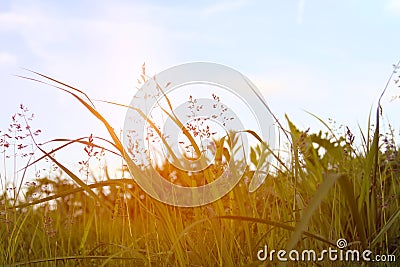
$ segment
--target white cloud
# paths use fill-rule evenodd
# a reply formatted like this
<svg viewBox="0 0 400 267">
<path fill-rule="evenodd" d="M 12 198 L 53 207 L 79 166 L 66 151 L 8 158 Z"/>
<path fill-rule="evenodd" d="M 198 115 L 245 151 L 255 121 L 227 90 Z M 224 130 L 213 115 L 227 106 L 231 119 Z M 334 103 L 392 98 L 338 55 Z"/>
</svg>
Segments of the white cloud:
<svg viewBox="0 0 400 267">
<path fill-rule="evenodd" d="M 249 77 L 264 96 L 268 96 L 272 95 L 279 96 L 284 96 L 284 95 L 293 97 L 297 99 L 308 98 L 315 95 L 313 91 L 314 89 L 319 87 L 322 82 L 320 78 L 315 74 L 306 66 L 299 65 L 297 66 L 293 66 L 285 69 L 279 70 L 279 68 L 268 73 L 264 73 L 252 75 L 249 75 Z"/>
<path fill-rule="evenodd" d="M 48 12 L 34 5 L 14 5 L 8 15 L 2 15 L 0 29 L 8 30 L 7 34 L 13 38 L 4 38 L 4 47 L 0 51 L 0 64 L 5 65 L 9 69 L 11 63 L 17 63 L 17 58 L 13 57 L 14 50 L 18 57 L 18 65 L 43 73 L 84 90 L 93 98 L 118 102 L 127 105 L 135 93 L 136 80 L 139 76 L 144 61 L 148 67 L 148 74 L 152 75 L 168 67 L 174 60 L 176 52 L 171 45 L 174 41 L 169 41 L 169 32 L 153 13 L 144 6 L 135 9 L 135 5 L 128 7 L 116 4 L 112 6 L 112 12 L 107 10 L 108 6 L 97 5 L 95 11 L 89 16 L 66 16 L 61 9 Z M 55 119 L 46 119 L 50 121 L 72 120 L 70 118 L 87 118 L 82 116 L 88 113 L 67 94 L 53 90 L 49 90 L 44 86 L 40 85 L 39 93 L 29 100 L 33 102 L 46 102 L 42 109 L 36 112 L 40 114 L 54 115 Z M 122 126 L 126 110 L 110 105 L 97 104 L 117 130 Z M 89 126 L 88 119 L 95 124 L 96 120 L 90 117 L 86 119 L 63 123 L 58 130 L 63 131 L 74 125 L 73 134 L 79 135 L 81 130 L 86 132 Z M 32 74 L 13 69 L 9 72 L 31 76 Z M 27 90 L 35 83 L 29 82 L 23 84 L 23 89 Z M 10 92 L 17 92 L 22 88 L 15 88 Z M 53 126 L 46 125 L 42 128 L 50 128 Z M 152 19 L 148 18 L 152 14 Z"/>
<path fill-rule="evenodd" d="M 297 18 L 297 22 L 298 24 L 302 24 L 304 20 L 304 14 L 305 4 L 305 0 L 299 0 L 298 7 Z"/>
<path fill-rule="evenodd" d="M 70 17 L 60 16 L 56 13 L 51 14 L 42 12 L 39 8 L 31 7 L 17 7 L 17 16 L 8 17 L 8 21 L 19 21 L 20 23 L 14 26 L 15 33 L 22 37 L 24 43 L 29 49 L 28 53 L 42 61 L 38 62 L 21 62 L 25 66 L 34 67 L 32 63 L 45 69 L 51 69 L 56 73 L 61 73 L 65 76 L 73 77 L 77 75 L 82 78 L 84 74 L 89 78 L 90 73 L 108 70 L 110 77 L 120 76 L 121 72 L 132 77 L 138 69 L 137 75 L 139 75 L 140 66 L 145 61 L 154 66 L 166 61 L 166 58 L 173 57 L 174 52 L 168 41 L 168 32 L 154 19 L 150 20 L 143 17 L 146 12 L 145 7 L 136 10 L 131 5 L 130 10 L 125 6 L 113 5 L 113 12 L 109 12 L 107 7 L 96 6 L 97 13 L 89 18 L 81 17 Z M 96 77 L 100 85 L 104 83 L 104 77 Z M 141 19 L 135 15 L 140 12 Z M 131 19 L 127 16 L 131 10 Z M 108 81 L 109 84 L 119 83 Z M 22 18 L 30 18 L 28 21 Z"/>
<path fill-rule="evenodd" d="M 399 15 L 400 15 L 400 0 L 390 0 L 386 2 L 385 7 L 385 8 L 388 12 L 393 13 Z"/>
<path fill-rule="evenodd" d="M 270 77 L 263 75 L 249 75 L 250 79 L 263 95 L 267 96 L 265 95 L 275 94 L 280 91 L 284 90 L 285 88 L 284 82 L 280 79 Z"/>
<path fill-rule="evenodd" d="M 0 52 L 0 66 L 3 65 L 7 65 L 7 66 L 11 65 L 15 65 L 17 62 L 17 57 L 9 53 L 5 52 Z"/>
<path fill-rule="evenodd" d="M 6 13 L 0 13 L 0 31 L 5 31 L 12 30 L 20 28 L 28 23 L 28 19 L 25 15 L 19 14 L 12 12 L 8 12 Z"/>
<path fill-rule="evenodd" d="M 248 2 L 248 0 L 236 0 L 234 1 L 224 1 L 218 2 L 214 4 L 210 5 L 203 9 L 203 15 L 207 16 L 217 14 L 223 12 L 232 10 L 236 10 L 245 6 Z"/>
</svg>

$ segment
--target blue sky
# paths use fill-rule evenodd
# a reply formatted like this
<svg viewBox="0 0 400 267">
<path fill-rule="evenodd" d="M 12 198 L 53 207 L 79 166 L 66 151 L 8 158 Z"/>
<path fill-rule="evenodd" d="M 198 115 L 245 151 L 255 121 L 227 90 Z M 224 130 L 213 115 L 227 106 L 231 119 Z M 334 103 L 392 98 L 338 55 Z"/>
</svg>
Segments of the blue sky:
<svg viewBox="0 0 400 267">
<path fill-rule="evenodd" d="M 390 0 L 382 1 L 334 0 L 264 1 L 259 0 L 207 1 L 122 1 L 53 1 L 1 0 L 0 5 L 0 129 L 5 129 L 9 123 L 11 115 L 16 112 L 21 102 L 37 115 L 33 125 L 43 130 L 42 141 L 58 137 L 79 137 L 93 133 L 106 136 L 100 124 L 73 99 L 66 94 L 38 84 L 15 77 L 14 74 L 31 75 L 19 67 L 28 68 L 46 74 L 82 89 L 95 99 L 103 99 L 128 104 L 135 92 L 136 80 L 140 74 L 142 62 L 146 62 L 148 74 L 156 74 L 171 66 L 194 61 L 209 61 L 227 65 L 238 70 L 247 76 L 257 85 L 277 117 L 283 121 L 286 112 L 301 129 L 311 127 L 311 131 L 319 131 L 323 127 L 303 110 L 314 113 L 324 119 L 333 118 L 340 124 L 350 125 L 358 137 L 357 123 L 365 130 L 369 111 L 375 103 L 392 70 L 391 65 L 399 59 L 400 1 Z M 400 104 L 399 100 L 390 102 L 391 97 L 400 94 L 400 90 L 391 84 L 384 102 L 384 116 L 389 118 L 398 133 Z M 116 129 L 122 128 L 126 110 L 98 103 L 98 108 L 103 111 Z"/>
</svg>

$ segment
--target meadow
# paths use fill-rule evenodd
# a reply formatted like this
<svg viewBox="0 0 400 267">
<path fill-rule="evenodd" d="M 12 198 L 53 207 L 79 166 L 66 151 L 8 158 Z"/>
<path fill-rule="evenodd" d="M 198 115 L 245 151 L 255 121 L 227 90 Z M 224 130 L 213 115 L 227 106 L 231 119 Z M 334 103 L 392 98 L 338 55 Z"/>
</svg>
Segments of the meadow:
<svg viewBox="0 0 400 267">
<path fill-rule="evenodd" d="M 0 207 L 0 266 L 274 266 L 279 264 L 293 266 L 397 266 L 392 260 L 400 258 L 400 157 L 395 131 L 381 132 L 383 106 L 378 101 L 376 111 L 369 115 L 369 125 L 355 130 L 314 116 L 324 126 L 320 132 L 313 133 L 306 129 L 298 129 L 289 116 L 278 126 L 279 150 L 269 150 L 262 142 L 252 148 L 248 167 L 238 185 L 224 197 L 208 205 L 190 208 L 167 205 L 148 196 L 128 174 L 134 163 L 125 150 L 117 133 L 82 91 L 39 73 L 32 72 L 35 78 L 27 77 L 23 78 L 50 85 L 64 92 L 93 115 L 93 119 L 101 121 L 110 135 L 106 138 L 92 135 L 79 139 L 52 140 L 63 143 L 50 152 L 34 141 L 41 132 L 30 127 L 32 116 L 23 105 L 12 119 L 9 130 L 2 130 L 0 147 L 4 161 L 28 159 L 27 167 L 21 170 L 22 180 L 16 184 L 13 180 L 16 170 L 2 170 L 2 191 Z M 281 262 L 276 258 L 259 261 L 260 251 L 267 246 L 269 250 L 303 251 L 312 249 L 318 252 L 338 247 L 337 240 L 346 241 L 343 250 L 371 251 L 373 255 L 387 255 L 387 262 L 329 261 L 327 257 L 320 261 L 297 261 Z M 220 161 L 202 177 L 191 177 L 164 162 L 157 170 L 166 180 L 174 171 L 173 183 L 190 186 L 208 183 L 210 175 L 217 175 L 220 167 L 225 165 L 231 155 L 225 153 L 221 145 Z M 84 171 L 77 175 L 56 158 L 55 152 L 68 149 L 73 144 L 80 144 L 88 156 L 80 162 Z M 249 180 L 260 157 L 266 151 L 274 157 L 274 163 L 265 181 L 257 191 L 249 194 Z M 105 171 L 99 174 L 90 170 L 91 162 L 100 160 L 108 154 L 118 155 L 123 162 L 118 172 Z M 47 160 L 50 167 L 33 178 L 24 175 L 38 163 Z M 396 77 L 397 65 L 389 81 Z"/>
</svg>

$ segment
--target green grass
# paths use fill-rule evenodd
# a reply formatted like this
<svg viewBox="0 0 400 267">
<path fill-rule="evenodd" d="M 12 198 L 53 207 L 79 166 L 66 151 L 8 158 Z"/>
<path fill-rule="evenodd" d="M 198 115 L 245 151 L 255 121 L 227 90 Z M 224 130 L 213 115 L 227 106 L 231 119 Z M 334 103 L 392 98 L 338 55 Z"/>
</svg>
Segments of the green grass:
<svg viewBox="0 0 400 267">
<path fill-rule="evenodd" d="M 5 191 L 1 198 L 0 234 L 2 242 L 0 246 L 0 265 L 11 266 L 238 266 L 258 266 L 264 264 L 257 259 L 257 252 L 266 245 L 271 249 L 302 250 L 313 249 L 319 252 L 330 247 L 336 248 L 336 239 L 345 238 L 349 243 L 348 248 L 361 250 L 368 249 L 375 254 L 392 254 L 400 257 L 400 156 L 393 136 L 379 133 L 380 103 L 377 111 L 374 129 L 358 133 L 363 142 L 357 147 L 354 141 L 354 134 L 348 130 L 339 135 L 329 124 L 322 121 L 325 133 L 311 133 L 307 130 L 300 130 L 287 118 L 287 129 L 280 129 L 281 133 L 288 134 L 289 157 L 282 157 L 283 151 L 272 151 L 277 162 L 263 185 L 255 193 L 249 193 L 249 179 L 254 172 L 248 170 L 237 186 L 223 198 L 209 205 L 192 208 L 183 208 L 166 205 L 151 198 L 142 191 L 131 178 L 121 177 L 112 178 L 106 173 L 100 176 L 88 172 L 87 177 L 93 176 L 89 184 L 84 178 L 73 173 L 53 156 L 53 152 L 68 148 L 70 144 L 79 143 L 85 146 L 89 158 L 82 163 L 88 165 L 91 160 L 102 153 L 114 153 L 120 155 L 135 174 L 139 169 L 127 155 L 116 133 L 83 92 L 36 72 L 43 80 L 29 79 L 47 83 L 69 94 L 105 125 L 110 135 L 107 148 L 96 143 L 101 139 L 92 137 L 73 140 L 51 140 L 64 143 L 52 151 L 45 151 L 42 146 L 34 142 L 35 133 L 29 131 L 33 146 L 42 152 L 43 158 L 30 162 L 29 168 L 33 168 L 41 160 L 51 160 L 54 168 L 27 187 L 20 185 Z M 252 161 L 256 162 L 266 147 L 261 145 L 252 149 Z M 315 262 L 314 266 L 339 266 L 341 262 Z M 311 262 L 301 263 L 290 262 L 288 266 L 311 266 Z M 172 169 L 166 164 L 158 170 L 165 175 Z M 189 179 L 184 173 L 178 173 L 179 180 Z M 23 126 L 30 125 L 22 111 Z M 381 266 L 394 266 L 394 263 L 386 263 Z M 359 263 L 341 263 L 346 266 Z"/>
</svg>

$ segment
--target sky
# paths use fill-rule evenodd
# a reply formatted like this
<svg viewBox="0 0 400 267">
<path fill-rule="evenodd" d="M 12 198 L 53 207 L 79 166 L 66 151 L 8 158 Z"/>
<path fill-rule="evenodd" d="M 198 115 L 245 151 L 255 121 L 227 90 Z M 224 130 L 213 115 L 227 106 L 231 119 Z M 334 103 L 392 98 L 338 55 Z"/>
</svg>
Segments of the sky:
<svg viewBox="0 0 400 267">
<path fill-rule="evenodd" d="M 36 114 L 32 126 L 41 129 L 43 133 L 37 138 L 42 142 L 55 138 L 76 138 L 92 134 L 108 137 L 100 123 L 75 100 L 68 95 L 44 85 L 18 78 L 14 75 L 35 76 L 22 68 L 41 72 L 85 91 L 91 98 L 129 104 L 136 91 L 137 81 L 141 73 L 141 66 L 145 61 L 147 73 L 153 75 L 173 66 L 188 62 L 205 61 L 227 65 L 246 75 L 259 89 L 277 118 L 284 123 L 286 114 L 303 130 L 310 128 L 311 133 L 326 129 L 305 111 L 311 112 L 327 122 L 330 117 L 338 123 L 350 127 L 360 141 L 358 125 L 365 131 L 370 110 L 376 108 L 377 100 L 392 71 L 392 65 L 400 59 L 399 41 L 400 17 L 400 0 L 373 1 L 349 0 L 309 0 L 265 1 L 258 0 L 146 1 L 100 1 L 88 0 L 54 1 L 0 0 L 0 130 L 6 130 L 21 102 Z M 398 138 L 400 125 L 400 100 L 390 101 L 392 97 L 400 95 L 400 90 L 391 82 L 383 100 L 384 116 L 392 125 Z M 104 113 L 115 129 L 122 129 L 126 109 L 97 102 L 96 107 Z"/>
</svg>

